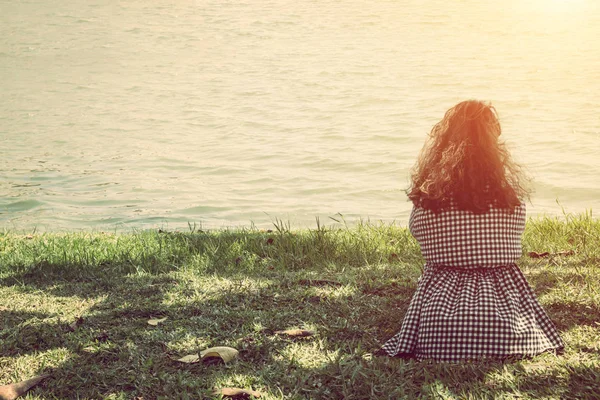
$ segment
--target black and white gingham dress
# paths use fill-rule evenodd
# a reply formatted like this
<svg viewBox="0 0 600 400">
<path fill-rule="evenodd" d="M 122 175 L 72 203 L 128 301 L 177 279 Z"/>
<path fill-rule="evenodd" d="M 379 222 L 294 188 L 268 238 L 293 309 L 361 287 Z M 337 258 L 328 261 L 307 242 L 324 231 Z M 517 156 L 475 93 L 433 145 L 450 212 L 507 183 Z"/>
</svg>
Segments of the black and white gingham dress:
<svg viewBox="0 0 600 400">
<path fill-rule="evenodd" d="M 405 356 L 444 362 L 455 362 L 486 358 L 503 358 L 511 356 L 532 356 L 550 349 L 562 349 L 564 345 L 554 325 L 540 305 L 523 275 L 515 263 L 521 255 L 521 237 L 525 224 L 525 206 L 521 205 L 514 213 L 499 209 L 491 209 L 488 213 L 478 214 L 453 208 L 437 213 L 417 207 L 413 209 L 408 226 L 419 243 L 426 262 L 425 269 L 405 316 L 399 333 L 387 341 L 382 348 L 389 356 Z"/>
</svg>

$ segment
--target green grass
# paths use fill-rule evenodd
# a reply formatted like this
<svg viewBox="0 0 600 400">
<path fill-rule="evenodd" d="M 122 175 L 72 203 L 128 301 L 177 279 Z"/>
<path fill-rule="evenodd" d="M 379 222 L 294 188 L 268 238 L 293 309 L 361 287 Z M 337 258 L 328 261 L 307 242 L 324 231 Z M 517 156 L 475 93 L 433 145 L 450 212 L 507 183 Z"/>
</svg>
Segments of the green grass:
<svg viewBox="0 0 600 400">
<path fill-rule="evenodd" d="M 487 362 L 453 365 L 411 361 L 371 355 L 384 341 L 397 332 L 421 272 L 423 262 L 415 242 L 406 229 L 397 226 L 361 224 L 342 229 L 321 227 L 313 230 L 292 230 L 280 222 L 271 231 L 250 230 L 177 233 L 149 231 L 127 234 L 82 233 L 25 235 L 0 232 L 0 386 L 46 372 L 52 376 L 26 394 L 28 399 L 97 399 L 214 398 L 213 390 L 231 385 L 261 391 L 264 399 L 362 399 L 437 398 L 441 399 L 600 398 L 600 222 L 586 214 L 559 219 L 530 219 L 524 238 L 524 256 L 519 264 L 542 303 L 561 332 L 567 346 L 565 355 L 544 354 L 528 360 L 511 363 Z M 238 359 L 228 364 L 181 364 L 174 359 L 217 345 L 236 347 L 240 352 Z M 277 330 L 301 327 L 315 332 L 314 336 L 293 339 L 274 334 Z M 547 257 L 535 259 L 527 256 L 528 251 L 552 253 Z M 156 327 L 147 324 L 148 318 L 168 318 Z M 83 317 L 74 330 L 68 326 Z M 574 255 L 555 254 L 573 249 Z"/>
</svg>

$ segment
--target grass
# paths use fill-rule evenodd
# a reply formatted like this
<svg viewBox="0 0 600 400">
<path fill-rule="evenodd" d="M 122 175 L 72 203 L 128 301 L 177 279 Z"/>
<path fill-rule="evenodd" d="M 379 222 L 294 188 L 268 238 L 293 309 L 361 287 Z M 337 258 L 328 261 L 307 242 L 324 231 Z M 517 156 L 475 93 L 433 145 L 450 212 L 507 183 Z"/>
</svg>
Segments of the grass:
<svg viewBox="0 0 600 400">
<path fill-rule="evenodd" d="M 258 230 L 173 232 L 149 231 L 128 234 L 82 233 L 24 235 L 8 232 L 0 233 L 0 385 L 23 380 L 44 372 L 52 375 L 24 396 L 28 399 L 130 399 L 215 398 L 214 389 L 231 386 L 261 391 L 264 399 L 369 399 L 434 398 L 438 399 L 599 398 L 600 380 L 600 222 L 587 213 L 560 220 L 548 218 L 529 220 L 524 238 L 524 256 L 519 264 L 539 298 L 560 331 L 567 345 L 565 355 L 546 354 L 514 363 L 484 362 L 454 365 L 410 361 L 372 355 L 373 351 L 398 330 L 424 264 L 415 241 L 404 227 L 366 224 L 339 229 L 320 226 L 312 230 L 295 231 L 279 221 L 271 232 Z M 231 346 L 241 351 L 237 360 L 227 364 L 182 364 L 175 359 L 214 346 Z M 316 334 L 301 338 L 288 338 L 274 333 L 289 328 L 307 328 Z M 156 327 L 147 324 L 149 318 L 168 318 Z M 528 252 L 551 253 L 541 258 L 529 258 Z M 558 254 L 571 249 L 575 254 Z"/>
</svg>

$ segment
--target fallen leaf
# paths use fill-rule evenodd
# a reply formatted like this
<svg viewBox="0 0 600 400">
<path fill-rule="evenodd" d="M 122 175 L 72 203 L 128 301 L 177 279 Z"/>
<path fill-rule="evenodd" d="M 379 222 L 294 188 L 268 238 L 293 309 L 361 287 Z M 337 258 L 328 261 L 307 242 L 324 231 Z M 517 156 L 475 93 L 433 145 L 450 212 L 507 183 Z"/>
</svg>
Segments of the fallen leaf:
<svg viewBox="0 0 600 400">
<path fill-rule="evenodd" d="M 276 330 L 275 334 L 282 335 L 284 335 L 292 337 L 306 337 L 314 335 L 314 332 L 312 331 L 301 329 L 289 329 L 291 330 L 277 331 Z"/>
<path fill-rule="evenodd" d="M 543 253 L 535 252 L 530 252 L 528 253 L 529 257 L 534 258 L 541 258 L 549 256 L 551 254 L 548 252 L 541 252 Z"/>
<path fill-rule="evenodd" d="M 77 328 L 79 326 L 83 324 L 84 320 L 82 317 L 78 317 L 75 321 L 68 325 L 68 326 L 67 330 L 71 332 L 75 331 Z"/>
<path fill-rule="evenodd" d="M 224 397 L 228 397 L 236 399 L 246 399 L 252 397 L 256 398 L 260 398 L 262 394 L 257 391 L 238 388 L 223 388 L 219 390 L 215 390 L 214 394 L 217 395 L 221 394 Z"/>
<path fill-rule="evenodd" d="M 573 255 L 575 254 L 574 250 L 567 250 L 565 251 L 561 251 L 556 253 L 556 255 L 564 256 L 568 256 Z"/>
<path fill-rule="evenodd" d="M 236 349 L 229 347 L 221 346 L 216 347 L 212 347 L 200 352 L 200 358 L 204 360 L 210 358 L 218 358 L 222 359 L 226 363 L 231 361 L 237 357 L 239 353 Z"/>
<path fill-rule="evenodd" d="M 167 317 L 163 317 L 165 318 L 157 319 L 151 319 L 147 321 L 148 324 L 153 326 L 157 326 L 160 323 L 165 322 L 163 321 L 167 320 Z"/>
<path fill-rule="evenodd" d="M 12 400 L 16 399 L 20 396 L 24 395 L 29 389 L 38 384 L 43 380 L 50 376 L 49 374 L 43 374 L 24 381 L 7 385 L 0 386 L 0 400 Z"/>
<path fill-rule="evenodd" d="M 528 255 L 532 258 L 541 258 L 551 256 L 568 256 L 573 255 L 575 254 L 574 250 L 564 250 L 566 251 L 555 252 L 557 253 L 541 252 L 529 252 Z"/>
<path fill-rule="evenodd" d="M 193 364 L 191 363 L 196 363 L 200 361 L 200 357 L 198 354 L 194 354 L 192 355 L 188 355 L 183 357 L 179 359 L 176 360 L 183 363 Z"/>
<path fill-rule="evenodd" d="M 341 283 L 336 281 L 324 279 L 302 279 L 297 282 L 302 285 L 307 285 L 312 286 L 310 285 L 319 286 L 323 286 L 327 285 L 334 286 L 338 287 L 343 285 Z"/>
</svg>

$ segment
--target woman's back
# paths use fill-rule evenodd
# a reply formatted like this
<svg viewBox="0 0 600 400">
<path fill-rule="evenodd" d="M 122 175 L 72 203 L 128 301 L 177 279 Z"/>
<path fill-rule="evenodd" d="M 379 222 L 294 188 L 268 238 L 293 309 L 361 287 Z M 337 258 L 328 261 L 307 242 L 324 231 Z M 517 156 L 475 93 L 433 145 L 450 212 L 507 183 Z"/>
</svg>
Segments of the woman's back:
<svg viewBox="0 0 600 400">
<path fill-rule="evenodd" d="M 419 207 L 413 208 L 409 223 L 410 230 L 419 243 L 423 255 L 428 264 L 434 264 L 465 268 L 475 268 L 490 267 L 515 263 L 522 254 L 521 243 L 521 238 L 525 225 L 525 205 L 521 204 L 513 210 L 491 208 L 487 213 L 477 213 L 452 207 L 436 212 Z"/>
</svg>

